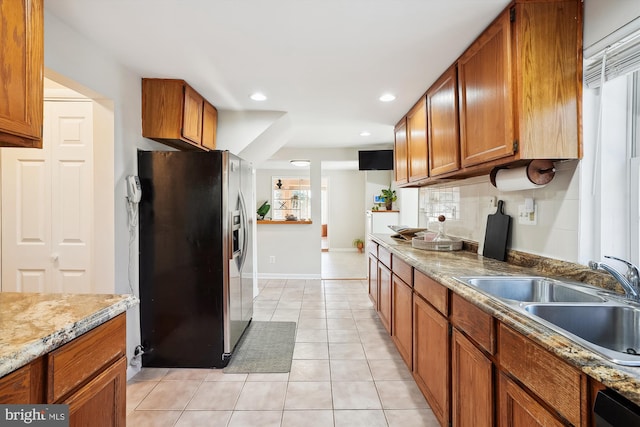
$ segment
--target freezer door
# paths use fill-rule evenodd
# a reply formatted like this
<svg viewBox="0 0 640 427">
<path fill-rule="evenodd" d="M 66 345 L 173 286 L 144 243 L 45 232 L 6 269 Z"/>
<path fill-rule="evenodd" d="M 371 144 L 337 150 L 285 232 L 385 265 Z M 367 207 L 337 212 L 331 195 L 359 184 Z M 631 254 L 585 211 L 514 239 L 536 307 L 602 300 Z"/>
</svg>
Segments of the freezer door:
<svg viewBox="0 0 640 427">
<path fill-rule="evenodd" d="M 252 256 L 247 252 L 251 249 L 249 242 L 250 238 L 247 215 L 247 208 L 241 189 L 242 175 L 240 159 L 232 154 L 227 154 L 227 207 L 229 214 L 229 220 L 228 229 L 230 233 L 230 256 L 228 260 L 228 277 L 226 289 L 225 332 L 225 353 L 231 353 L 245 329 L 250 319 L 246 319 L 246 309 L 242 306 L 245 302 L 245 286 L 244 271 L 247 261 Z"/>
</svg>

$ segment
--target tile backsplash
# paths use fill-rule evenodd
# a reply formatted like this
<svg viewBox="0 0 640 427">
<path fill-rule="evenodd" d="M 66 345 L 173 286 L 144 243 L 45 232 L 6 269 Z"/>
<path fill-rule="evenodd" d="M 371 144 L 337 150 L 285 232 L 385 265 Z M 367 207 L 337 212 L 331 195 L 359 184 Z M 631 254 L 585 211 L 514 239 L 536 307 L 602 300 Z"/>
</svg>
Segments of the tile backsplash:
<svg viewBox="0 0 640 427">
<path fill-rule="evenodd" d="M 478 252 L 482 252 L 487 219 L 488 215 L 495 212 L 496 208 L 490 208 L 490 200 L 494 197 L 498 200 L 504 200 L 504 212 L 512 217 L 511 236 L 509 248 L 524 252 L 572 262 L 578 262 L 579 198 L 579 169 L 580 165 L 578 161 L 555 162 L 556 173 L 553 180 L 544 187 L 520 191 L 502 192 L 496 189 L 490 182 L 488 176 L 478 177 L 420 188 L 419 203 L 420 210 L 419 225 L 437 231 L 437 217 L 442 214 L 447 218 L 445 224 L 447 234 L 480 243 Z M 533 198 L 537 211 L 537 225 L 518 224 L 518 206 L 525 204 L 525 198 Z"/>
</svg>

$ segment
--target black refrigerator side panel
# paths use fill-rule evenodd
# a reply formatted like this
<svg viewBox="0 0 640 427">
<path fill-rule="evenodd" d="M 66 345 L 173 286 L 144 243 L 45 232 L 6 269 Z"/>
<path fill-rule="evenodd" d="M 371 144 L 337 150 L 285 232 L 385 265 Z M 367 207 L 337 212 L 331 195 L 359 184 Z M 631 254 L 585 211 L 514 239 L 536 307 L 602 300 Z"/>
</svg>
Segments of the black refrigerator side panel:
<svg viewBox="0 0 640 427">
<path fill-rule="evenodd" d="M 141 337 L 144 348 L 143 366 L 158 367 L 218 367 L 222 365 L 223 342 L 222 312 L 223 262 L 222 234 L 223 230 L 221 153 L 177 152 L 149 152 L 139 151 L 138 156 L 138 168 L 142 191 L 139 234 L 140 262 Z"/>
</svg>

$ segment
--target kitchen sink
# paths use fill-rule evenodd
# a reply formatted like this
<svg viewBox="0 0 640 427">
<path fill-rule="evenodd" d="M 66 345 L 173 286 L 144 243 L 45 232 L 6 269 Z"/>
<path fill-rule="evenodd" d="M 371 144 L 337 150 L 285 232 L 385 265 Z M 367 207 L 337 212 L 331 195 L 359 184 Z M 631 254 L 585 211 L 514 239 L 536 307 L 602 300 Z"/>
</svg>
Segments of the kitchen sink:
<svg viewBox="0 0 640 427">
<path fill-rule="evenodd" d="M 583 289 L 577 286 L 542 277 L 530 276 L 525 277 L 503 276 L 479 276 L 477 277 L 458 277 L 457 279 L 467 284 L 475 287 L 497 298 L 519 302 L 568 302 L 591 303 L 605 302 L 604 298 L 600 296 L 595 292 L 589 292 L 586 287 Z"/>
<path fill-rule="evenodd" d="M 633 366 L 640 366 L 640 308 L 626 305 L 595 304 L 530 304 L 523 307 L 526 312 L 541 319 L 552 328 L 565 335 L 580 342 L 587 347 L 597 352 L 616 363 Z"/>
</svg>

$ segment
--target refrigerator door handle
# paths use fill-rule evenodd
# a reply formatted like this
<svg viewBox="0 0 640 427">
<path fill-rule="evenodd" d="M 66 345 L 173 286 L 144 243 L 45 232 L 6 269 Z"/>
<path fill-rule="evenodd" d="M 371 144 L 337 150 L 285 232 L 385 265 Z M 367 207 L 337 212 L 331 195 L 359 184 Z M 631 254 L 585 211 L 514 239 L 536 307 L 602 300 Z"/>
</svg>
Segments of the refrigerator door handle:
<svg viewBox="0 0 640 427">
<path fill-rule="evenodd" d="M 238 269 L 240 273 L 245 262 L 246 256 L 246 251 L 248 243 L 248 228 L 247 211 L 246 206 L 242 192 L 240 192 L 238 197 L 239 199 L 240 209 L 242 236 L 242 245 L 240 250 L 241 252 L 240 256 L 238 260 Z"/>
</svg>

